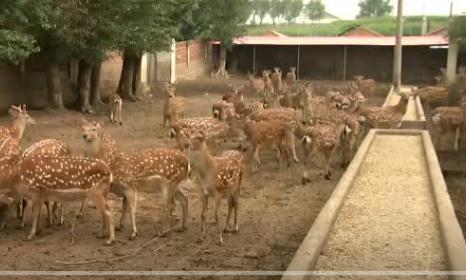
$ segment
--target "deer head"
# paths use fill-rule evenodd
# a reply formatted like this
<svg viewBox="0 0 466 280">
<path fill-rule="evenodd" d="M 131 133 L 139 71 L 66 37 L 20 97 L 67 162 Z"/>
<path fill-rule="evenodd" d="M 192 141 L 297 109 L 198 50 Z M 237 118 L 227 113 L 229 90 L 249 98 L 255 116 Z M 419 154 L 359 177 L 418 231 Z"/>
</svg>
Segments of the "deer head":
<svg viewBox="0 0 466 280">
<path fill-rule="evenodd" d="M 95 143 L 101 138 L 103 132 L 102 131 L 102 126 L 100 123 L 93 121 L 87 121 L 86 119 L 82 119 L 81 133 L 84 140 L 86 142 L 90 144 Z"/>
<path fill-rule="evenodd" d="M 9 114 L 16 120 L 20 120 L 21 121 L 25 123 L 23 124 L 30 124 L 34 125 L 37 123 L 36 122 L 27 112 L 26 106 L 27 105 L 23 104 L 19 106 L 12 105 L 9 110 Z"/>
</svg>

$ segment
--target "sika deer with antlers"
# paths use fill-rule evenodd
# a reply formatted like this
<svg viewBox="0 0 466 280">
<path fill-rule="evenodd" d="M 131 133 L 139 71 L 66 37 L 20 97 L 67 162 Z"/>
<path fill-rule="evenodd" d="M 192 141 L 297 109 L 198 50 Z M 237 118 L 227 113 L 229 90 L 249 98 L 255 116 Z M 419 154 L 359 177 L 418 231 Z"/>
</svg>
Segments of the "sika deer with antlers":
<svg viewBox="0 0 466 280">
<path fill-rule="evenodd" d="M 11 137 L 16 140 L 20 141 L 23 135 L 25 128 L 27 124 L 36 124 L 35 120 L 28 114 L 26 109 L 26 105 L 22 104 L 24 105 L 18 106 L 12 105 L 8 112 L 13 119 L 10 127 L 0 126 L 0 140 L 7 137 Z"/>
<path fill-rule="evenodd" d="M 238 210 L 239 196 L 243 175 L 244 158 L 242 152 L 231 150 L 225 151 L 222 156 L 214 157 L 210 152 L 205 141 L 206 137 L 203 131 L 191 136 L 189 156 L 191 165 L 199 181 L 200 192 L 202 200 L 201 225 L 201 233 L 203 238 L 205 235 L 205 224 L 208 201 L 209 196 L 215 196 L 215 208 L 214 210 L 220 244 L 223 245 L 223 232 L 229 231 L 231 212 L 234 211 L 234 232 L 239 232 L 238 217 Z M 228 202 L 228 210 L 226 224 L 222 230 L 218 216 L 218 211 L 222 198 L 226 198 Z"/>
</svg>

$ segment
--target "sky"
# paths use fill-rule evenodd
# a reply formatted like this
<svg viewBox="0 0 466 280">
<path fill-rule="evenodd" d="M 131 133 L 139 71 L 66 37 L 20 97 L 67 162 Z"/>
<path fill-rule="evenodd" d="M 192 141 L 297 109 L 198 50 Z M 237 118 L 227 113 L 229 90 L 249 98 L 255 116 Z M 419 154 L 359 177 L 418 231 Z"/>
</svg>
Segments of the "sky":
<svg viewBox="0 0 466 280">
<path fill-rule="evenodd" d="M 403 15 L 423 15 L 424 13 L 427 15 L 449 15 L 450 5 L 451 0 L 403 0 Z M 360 0 L 323 0 L 326 7 L 326 11 L 338 17 L 345 19 L 352 19 L 358 14 L 359 10 L 358 4 Z M 453 0 L 453 14 L 458 15 L 466 12 L 466 0 Z M 396 10 L 397 0 L 391 0 L 391 3 L 394 8 L 393 13 L 396 14 Z"/>
</svg>

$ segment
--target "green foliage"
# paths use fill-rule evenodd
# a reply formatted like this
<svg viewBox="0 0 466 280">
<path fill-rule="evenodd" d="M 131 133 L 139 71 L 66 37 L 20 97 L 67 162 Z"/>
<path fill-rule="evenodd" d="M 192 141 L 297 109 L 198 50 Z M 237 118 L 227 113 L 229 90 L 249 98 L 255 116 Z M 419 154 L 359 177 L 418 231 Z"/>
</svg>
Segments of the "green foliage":
<svg viewBox="0 0 466 280">
<path fill-rule="evenodd" d="M 379 18 L 368 18 L 352 20 L 341 20 L 326 24 L 290 24 L 273 26 L 269 25 L 250 27 L 247 28 L 247 35 L 261 35 L 272 28 L 278 32 L 290 36 L 337 36 L 356 26 L 365 26 L 377 32 L 387 36 L 396 34 L 396 18 L 392 17 L 383 17 Z M 410 16 L 404 18 L 403 31 L 404 35 L 408 36 L 421 35 L 422 23 L 422 16 Z M 436 16 L 429 16 L 428 20 L 431 26 L 430 30 L 446 25 L 448 21 L 448 17 Z"/>
<path fill-rule="evenodd" d="M 300 14 L 303 8 L 303 1 L 301 0 L 283 0 L 284 16 L 285 20 L 289 23 L 293 23 Z"/>
<path fill-rule="evenodd" d="M 283 1 L 281 0 L 270 0 L 270 9 L 269 14 L 275 26 L 276 21 L 280 19 L 283 15 L 284 8 L 283 7 Z"/>
<path fill-rule="evenodd" d="M 32 53 L 36 52 L 40 49 L 35 45 L 35 41 L 33 37 L 25 33 L 22 27 L 26 25 L 28 21 L 24 13 L 25 5 L 25 1 L 13 0 L 2 0 L 0 3 L 0 61 L 4 61 L 13 63 L 17 63 L 24 59 Z"/>
<path fill-rule="evenodd" d="M 189 10 L 193 2 L 192 0 L 133 0 L 128 2 L 127 8 L 119 14 L 119 19 L 121 23 L 120 28 L 120 34 L 117 46 L 131 55 L 140 56 L 143 52 L 148 51 L 166 50 L 170 47 L 171 39 L 178 35 L 179 30 L 181 26 L 181 19 L 185 11 Z"/>
<path fill-rule="evenodd" d="M 247 0 L 200 0 L 198 4 L 199 6 L 196 13 L 200 27 L 198 31 L 202 39 L 218 40 L 228 47 L 231 47 L 233 38 L 242 34 L 245 32 L 245 28 L 244 24 L 248 18 L 250 13 L 250 2 Z"/>
<path fill-rule="evenodd" d="M 254 15 L 256 15 L 259 17 L 260 23 L 261 24 L 266 15 L 270 12 L 271 8 L 271 5 L 270 0 L 252 0 L 251 4 L 254 12 Z"/>
<path fill-rule="evenodd" d="M 39 51 L 39 48 L 35 44 L 34 39 L 30 36 L 24 34 L 9 30 L 0 29 L 0 61 L 4 61 L 13 63 L 17 63 L 28 57 L 31 53 Z"/>
<path fill-rule="evenodd" d="M 320 19 L 323 17 L 325 11 L 325 7 L 321 0 L 310 0 L 306 6 L 306 12 L 310 20 L 312 21 Z"/>
<path fill-rule="evenodd" d="M 456 39 L 461 39 L 466 40 L 466 16 L 454 16 L 449 26 L 449 37 Z"/>
<path fill-rule="evenodd" d="M 360 18 L 375 17 L 380 17 L 388 15 L 392 12 L 393 8 L 390 3 L 390 0 L 363 0 L 359 2 L 360 11 L 358 16 L 356 17 Z"/>
</svg>

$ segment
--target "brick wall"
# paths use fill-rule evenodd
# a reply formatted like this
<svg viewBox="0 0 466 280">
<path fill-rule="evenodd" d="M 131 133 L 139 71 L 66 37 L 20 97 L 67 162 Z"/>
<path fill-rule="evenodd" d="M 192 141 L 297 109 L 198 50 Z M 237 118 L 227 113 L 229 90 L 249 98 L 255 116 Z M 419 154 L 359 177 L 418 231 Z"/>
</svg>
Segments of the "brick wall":
<svg viewBox="0 0 466 280">
<path fill-rule="evenodd" d="M 207 61 L 207 45 L 199 41 L 184 41 L 176 43 L 176 78 L 195 78 L 204 75 L 208 72 L 209 67 Z"/>
</svg>

